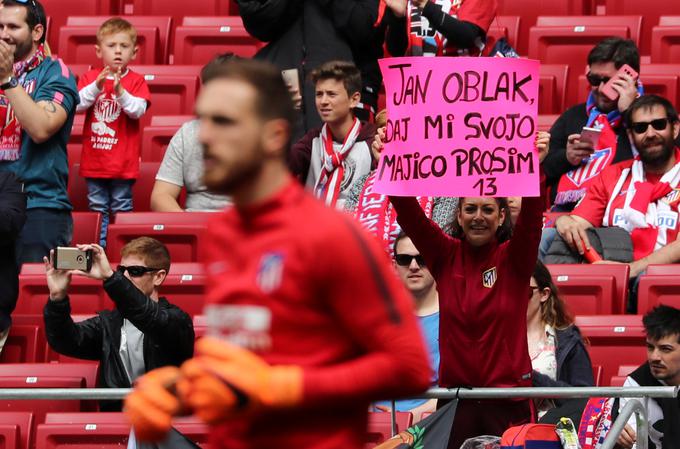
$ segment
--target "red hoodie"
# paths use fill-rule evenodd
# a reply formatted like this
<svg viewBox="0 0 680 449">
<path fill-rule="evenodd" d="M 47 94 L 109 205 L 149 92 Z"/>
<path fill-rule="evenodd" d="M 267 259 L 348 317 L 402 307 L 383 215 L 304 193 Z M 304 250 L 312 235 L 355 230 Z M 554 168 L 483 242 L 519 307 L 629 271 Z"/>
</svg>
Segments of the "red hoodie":
<svg viewBox="0 0 680 449">
<path fill-rule="evenodd" d="M 483 247 L 471 247 L 467 241 L 450 237 L 425 215 L 415 198 L 389 197 L 398 215 L 398 222 L 424 258 L 437 283 L 440 307 L 440 387 L 502 387 L 531 386 L 532 368 L 527 345 L 526 318 L 530 280 L 535 266 L 541 233 L 544 190 L 542 186 L 542 197 L 523 198 L 521 211 L 515 226 L 512 239 L 500 244 L 494 241 Z"/>
<path fill-rule="evenodd" d="M 272 198 L 253 207 L 228 209 L 210 223 L 206 248 L 208 281 L 207 301 L 225 311 L 222 329 L 229 337 L 254 350 L 270 364 L 295 364 L 303 367 L 303 403 L 299 407 L 226 422 L 212 431 L 214 448 L 276 448 L 280 449 L 363 448 L 366 429 L 368 404 L 377 399 L 414 395 L 428 388 L 430 367 L 413 309 L 413 300 L 394 273 L 387 256 L 377 240 L 367 234 L 349 217 L 325 207 L 307 193 L 291 178 L 289 184 Z"/>
</svg>

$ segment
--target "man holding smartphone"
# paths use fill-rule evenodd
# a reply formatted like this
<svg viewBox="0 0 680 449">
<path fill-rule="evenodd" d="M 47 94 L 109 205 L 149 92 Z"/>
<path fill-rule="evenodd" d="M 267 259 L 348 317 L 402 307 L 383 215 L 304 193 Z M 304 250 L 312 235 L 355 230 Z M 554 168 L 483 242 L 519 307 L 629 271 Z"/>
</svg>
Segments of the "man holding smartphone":
<svg viewBox="0 0 680 449">
<path fill-rule="evenodd" d="M 551 137 L 549 153 L 543 163 L 548 185 L 551 186 L 553 210 L 559 212 L 570 212 L 585 193 L 587 187 L 599 172 L 611 164 L 632 158 L 633 154 L 621 116 L 642 92 L 637 78 L 630 76 L 631 71 L 621 71 L 622 67 L 627 66 L 636 72 L 640 71 L 640 59 L 638 50 L 633 41 L 619 38 L 607 38 L 597 44 L 588 55 L 588 70 L 587 79 L 590 85 L 590 92 L 586 101 L 567 110 L 561 115 L 550 130 Z"/>
<path fill-rule="evenodd" d="M 49 297 L 43 311 L 48 342 L 51 348 L 62 354 L 72 357 L 100 361 L 100 373 L 99 386 L 111 388 L 129 388 L 137 377 L 152 369 L 168 365 L 178 366 L 193 355 L 194 334 L 192 321 L 189 315 L 159 295 L 159 289 L 166 277 L 170 267 L 170 257 L 167 248 L 158 240 L 147 237 L 140 237 L 126 244 L 121 251 L 121 261 L 116 270 L 111 267 L 103 248 L 95 244 L 77 246 L 81 251 L 91 251 L 91 267 L 89 271 L 55 269 L 55 254 L 54 250 L 44 259 Z M 103 287 L 115 305 L 115 309 L 99 312 L 95 317 L 76 323 L 72 320 L 68 294 L 72 275 L 81 275 L 103 281 Z M 112 401 L 100 404 L 101 411 L 121 411 L 121 401 Z"/>
</svg>

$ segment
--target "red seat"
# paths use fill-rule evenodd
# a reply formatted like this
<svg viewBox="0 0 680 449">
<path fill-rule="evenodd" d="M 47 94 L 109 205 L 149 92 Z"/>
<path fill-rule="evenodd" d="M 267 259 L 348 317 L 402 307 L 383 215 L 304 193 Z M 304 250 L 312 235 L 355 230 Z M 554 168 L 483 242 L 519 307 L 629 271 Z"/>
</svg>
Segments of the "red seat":
<svg viewBox="0 0 680 449">
<path fill-rule="evenodd" d="M 659 17 L 663 15 L 680 15 L 680 3 L 676 0 L 656 0 L 648 2 L 637 0 L 606 0 L 605 5 L 606 11 L 606 15 L 640 15 L 644 16 L 643 26 L 641 34 L 641 38 L 639 47 L 642 55 L 649 55 L 651 46 L 652 39 L 652 29 L 659 21 Z"/>
<path fill-rule="evenodd" d="M 15 311 L 16 314 L 41 314 L 49 293 L 45 278 L 44 265 L 40 264 L 23 264 L 19 279 L 19 297 Z M 81 276 L 73 275 L 69 290 L 69 296 L 72 313 L 87 313 L 91 314 L 108 307 L 109 303 L 102 286 L 102 282 Z"/>
<path fill-rule="evenodd" d="M 506 38 L 510 44 L 517 50 L 518 37 L 521 19 L 520 16 L 496 16 L 487 32 L 487 40 L 486 45 L 490 50 L 500 38 Z"/>
<path fill-rule="evenodd" d="M 72 212 L 73 222 L 73 235 L 71 243 L 72 245 L 79 244 L 86 244 L 100 241 L 99 240 L 101 227 L 101 214 L 94 212 Z"/>
<path fill-rule="evenodd" d="M 629 266 L 624 264 L 610 264 L 592 265 L 588 264 L 576 265 L 563 264 L 565 265 L 548 265 L 549 269 L 561 295 L 575 314 L 593 315 L 600 314 L 615 314 L 624 313 L 628 292 Z"/>
<path fill-rule="evenodd" d="M 660 18 L 659 25 L 652 28 L 651 55 L 651 62 L 656 63 L 669 63 L 677 61 L 680 57 L 680 16 L 666 16 Z"/>
<path fill-rule="evenodd" d="M 369 414 L 367 438 L 367 447 L 373 447 L 373 445 L 378 444 L 392 437 L 392 428 L 391 413 L 383 412 L 370 412 Z M 412 425 L 413 417 L 410 412 L 396 412 L 395 414 L 397 429 L 397 433 L 398 433 L 407 429 Z"/>
<path fill-rule="evenodd" d="M 551 114 L 547 115 L 543 114 L 538 116 L 537 123 L 537 131 L 549 131 L 552 127 L 555 122 L 560 116 L 557 114 Z"/>
<path fill-rule="evenodd" d="M 657 275 L 676 276 L 680 275 L 680 264 L 652 264 L 647 267 L 646 272 L 647 275 Z"/>
<path fill-rule="evenodd" d="M 242 57 L 252 57 L 264 44 L 249 34 L 245 28 L 239 15 L 231 17 L 185 17 L 182 24 L 175 29 L 174 64 L 205 64 L 219 54 L 230 52 Z"/>
<path fill-rule="evenodd" d="M 200 84 L 199 80 L 200 66 L 194 65 L 183 66 L 179 65 L 154 65 L 152 66 L 130 66 L 134 70 L 143 75 L 151 93 L 151 105 L 148 111 L 140 120 L 141 130 L 152 121 L 152 116 L 165 115 L 193 114 L 195 100 Z"/>
<path fill-rule="evenodd" d="M 569 64 L 570 70 L 567 85 L 565 108 L 585 100 L 578 97 L 578 75 L 584 73 L 587 62 L 587 55 L 593 47 L 604 38 L 614 36 L 631 39 L 638 43 L 642 18 L 638 16 L 601 17 L 595 16 L 572 16 L 568 17 L 539 17 L 536 26 L 531 28 L 530 35 L 529 57 L 540 60 L 545 64 Z"/>
<path fill-rule="evenodd" d="M 44 362 L 46 341 L 40 326 L 27 324 L 17 324 L 13 322 L 7 339 L 0 355 L 0 363 L 31 363 Z"/>
<path fill-rule="evenodd" d="M 680 282 L 676 276 L 658 275 L 653 275 L 647 274 L 640 277 L 638 288 L 638 305 L 637 312 L 643 315 L 656 306 L 662 304 L 678 308 L 680 308 Z"/>
<path fill-rule="evenodd" d="M 121 0 L 112 0 L 90 1 L 84 2 L 80 0 L 43 0 L 41 2 L 47 14 L 49 14 L 51 21 L 48 31 L 48 39 L 53 54 L 59 54 L 59 48 L 55 45 L 58 41 L 59 31 L 66 23 L 68 17 L 76 11 L 79 15 L 88 16 L 105 15 L 116 14 L 120 12 Z"/>
<path fill-rule="evenodd" d="M 59 56 L 67 63 L 90 64 L 96 67 L 102 67 L 102 61 L 96 55 L 94 47 L 97 43 L 96 35 L 100 26 L 107 18 L 97 18 L 88 25 L 78 25 L 68 24 L 62 27 L 59 32 Z M 135 26 L 137 33 L 137 44 L 139 48 L 135 61 L 142 64 L 164 63 L 167 53 L 161 40 L 159 27 L 154 25 L 141 24 Z M 126 17 L 129 21 L 134 22 L 134 17 Z M 80 22 L 85 21 L 80 16 Z M 170 18 L 164 18 L 169 22 Z"/>
<path fill-rule="evenodd" d="M 534 25 L 539 15 L 552 15 L 556 16 L 571 15 L 580 15 L 589 13 L 587 6 L 589 2 L 585 0 L 557 1 L 533 0 L 499 0 L 497 14 L 501 16 L 509 15 L 522 17 L 521 26 L 515 46 L 521 55 L 526 55 L 528 47 L 530 27 Z"/>
<path fill-rule="evenodd" d="M 77 80 L 85 73 L 90 70 L 91 70 L 92 66 L 89 64 L 68 64 L 68 67 L 72 73 L 73 73 Z"/>
<path fill-rule="evenodd" d="M 541 64 L 540 68 L 539 83 L 539 114 L 561 114 L 564 110 L 564 106 L 565 96 L 569 71 L 569 66 L 556 64 Z"/>
<path fill-rule="evenodd" d="M 637 369 L 640 365 L 620 365 L 618 368 L 617 375 L 622 376 L 627 376 Z"/>
<path fill-rule="evenodd" d="M 31 430 L 33 422 L 33 414 L 30 412 L 0 412 L 0 449 L 29 449 L 31 442 Z"/>
<path fill-rule="evenodd" d="M 594 382 L 594 386 L 600 386 L 602 381 L 603 367 L 600 365 L 592 365 L 593 376 Z"/>
<path fill-rule="evenodd" d="M 180 115 L 166 116 L 153 116 L 149 125 L 145 126 L 142 135 L 142 140 L 141 155 L 142 161 L 162 161 L 163 157 L 171 139 L 183 124 L 193 119 L 193 115 Z"/>
<path fill-rule="evenodd" d="M 168 276 L 160 288 L 160 295 L 165 297 L 173 304 L 179 307 L 191 316 L 200 315 L 203 311 L 205 296 L 205 283 L 206 281 L 202 263 L 180 263 L 172 263 Z"/>
<path fill-rule="evenodd" d="M 612 376 L 610 382 L 610 386 L 615 387 L 623 387 L 627 376 Z"/>
<path fill-rule="evenodd" d="M 133 0 L 131 5 L 126 5 L 125 10 L 125 14 L 136 15 L 168 15 L 173 17 L 176 24 L 179 24 L 188 11 L 193 15 L 200 16 L 215 16 L 238 15 L 238 10 L 234 0 L 193 0 L 188 10 L 187 4 L 176 0 L 172 1 L 166 0 Z"/>
<path fill-rule="evenodd" d="M 109 227 L 108 253 L 111 260 L 117 260 L 121 248 L 129 241 L 139 236 L 150 236 L 163 242 L 169 248 L 172 262 L 200 262 L 199 251 L 200 241 L 205 230 L 206 222 L 212 215 L 208 213 L 196 212 L 149 212 L 147 213 L 121 213 L 117 215 L 114 222 Z"/>
<path fill-rule="evenodd" d="M 583 336 L 589 343 L 588 350 L 592 363 L 603 367 L 602 378 L 606 380 L 617 374 L 618 366 L 626 364 L 630 365 L 643 363 L 646 359 L 646 342 L 644 329 L 641 315 L 613 315 L 577 316 L 575 321 Z"/>
<path fill-rule="evenodd" d="M 71 132 L 67 146 L 69 167 L 73 167 L 73 164 L 80 163 L 82 149 L 83 135 L 85 116 L 84 114 L 75 114 Z"/>
</svg>

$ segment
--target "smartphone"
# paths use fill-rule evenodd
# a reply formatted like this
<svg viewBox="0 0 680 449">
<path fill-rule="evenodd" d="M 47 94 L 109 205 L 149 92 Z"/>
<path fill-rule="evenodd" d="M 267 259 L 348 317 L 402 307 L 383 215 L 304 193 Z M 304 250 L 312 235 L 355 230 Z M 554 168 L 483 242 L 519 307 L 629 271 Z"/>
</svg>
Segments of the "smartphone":
<svg viewBox="0 0 680 449">
<path fill-rule="evenodd" d="M 281 72 L 283 80 L 286 84 L 292 86 L 290 87 L 300 93 L 300 84 L 298 72 L 298 69 L 288 69 Z"/>
<path fill-rule="evenodd" d="M 599 141 L 600 135 L 601 133 L 601 129 L 592 128 L 588 127 L 584 127 L 581 131 L 579 140 L 583 142 L 588 142 L 594 147 L 596 147 Z"/>
<path fill-rule="evenodd" d="M 83 251 L 72 247 L 57 247 L 54 253 L 54 265 L 56 269 L 65 270 L 73 270 L 90 271 L 92 264 L 92 250 Z"/>
<path fill-rule="evenodd" d="M 613 101 L 618 100 L 619 94 L 614 90 L 612 86 L 614 81 L 620 78 L 620 75 L 625 74 L 630 76 L 637 81 L 638 73 L 628 65 L 624 64 L 618 71 L 616 75 L 609 80 L 602 88 L 601 92 L 608 98 Z"/>
</svg>

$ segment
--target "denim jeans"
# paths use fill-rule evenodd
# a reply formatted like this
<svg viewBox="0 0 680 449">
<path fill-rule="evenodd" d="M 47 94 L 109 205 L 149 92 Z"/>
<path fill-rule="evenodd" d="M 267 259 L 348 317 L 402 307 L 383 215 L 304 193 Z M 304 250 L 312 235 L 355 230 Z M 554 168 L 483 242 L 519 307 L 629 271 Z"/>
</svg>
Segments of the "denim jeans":
<svg viewBox="0 0 680 449">
<path fill-rule="evenodd" d="M 126 212 L 131 211 L 133 207 L 132 192 L 132 187 L 135 181 L 134 179 L 111 179 L 87 178 L 88 196 L 89 209 L 96 212 L 100 212 L 102 216 L 101 230 L 100 235 L 100 245 L 106 247 L 106 238 L 110 217 L 109 213 Z"/>
<path fill-rule="evenodd" d="M 71 212 L 67 210 L 43 208 L 33 208 L 26 211 L 27 219 L 16 243 L 16 256 L 18 264 L 43 262 L 43 256 L 48 256 L 50 250 L 60 246 L 68 246 L 71 241 L 73 230 L 73 224 Z"/>
</svg>

